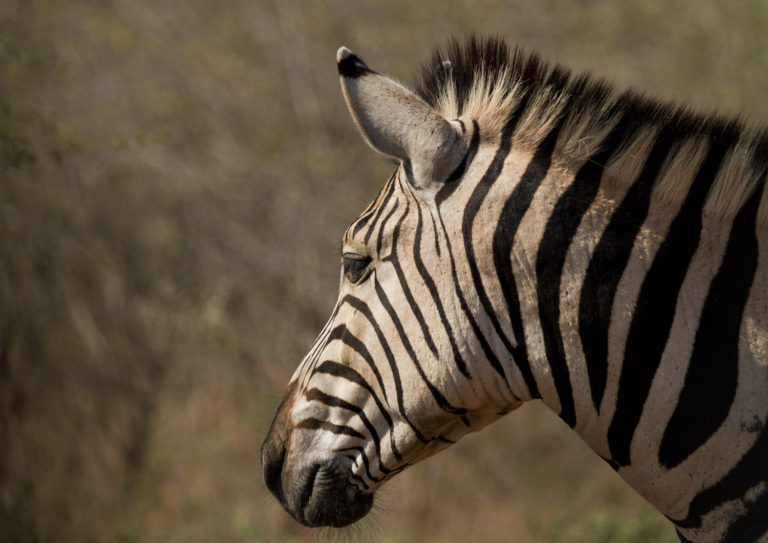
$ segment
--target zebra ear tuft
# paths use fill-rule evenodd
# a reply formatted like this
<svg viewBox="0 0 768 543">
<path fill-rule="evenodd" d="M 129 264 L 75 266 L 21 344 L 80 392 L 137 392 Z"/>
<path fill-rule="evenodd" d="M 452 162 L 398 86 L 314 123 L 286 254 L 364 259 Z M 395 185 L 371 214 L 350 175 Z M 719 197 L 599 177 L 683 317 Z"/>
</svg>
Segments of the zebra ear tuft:
<svg viewBox="0 0 768 543">
<path fill-rule="evenodd" d="M 412 183 L 419 188 L 426 188 L 432 184 L 444 182 L 462 160 L 467 148 L 467 143 L 458 124 L 449 122 L 414 93 L 398 83 L 373 71 L 361 60 L 346 48 L 342 46 L 337 53 L 337 61 L 343 95 L 354 121 L 366 142 L 376 151 L 410 166 L 409 171 Z"/>
</svg>

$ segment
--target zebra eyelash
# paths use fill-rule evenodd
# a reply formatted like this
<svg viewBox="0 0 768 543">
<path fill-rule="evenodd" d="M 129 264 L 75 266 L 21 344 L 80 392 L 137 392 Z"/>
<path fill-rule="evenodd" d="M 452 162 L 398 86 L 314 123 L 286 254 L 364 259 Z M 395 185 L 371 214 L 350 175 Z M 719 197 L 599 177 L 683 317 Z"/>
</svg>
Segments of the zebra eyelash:
<svg viewBox="0 0 768 543">
<path fill-rule="evenodd" d="M 373 260 L 369 257 L 364 257 L 356 255 L 342 255 L 342 265 L 345 277 L 351 282 L 356 283 L 360 282 L 367 277 L 370 270 L 370 265 Z"/>
</svg>

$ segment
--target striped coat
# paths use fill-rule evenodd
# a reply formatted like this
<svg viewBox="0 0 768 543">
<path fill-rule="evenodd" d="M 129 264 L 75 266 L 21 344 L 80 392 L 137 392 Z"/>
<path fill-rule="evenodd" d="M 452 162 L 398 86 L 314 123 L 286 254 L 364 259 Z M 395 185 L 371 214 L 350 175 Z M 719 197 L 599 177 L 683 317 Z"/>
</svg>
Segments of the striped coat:
<svg viewBox="0 0 768 543">
<path fill-rule="evenodd" d="M 339 299 L 328 323 L 293 377 L 262 450 L 266 484 L 295 518 L 308 525 L 346 525 L 368 513 L 376 488 L 395 474 L 533 399 L 546 403 L 639 493 L 674 523 L 682 541 L 757 541 L 768 537 L 768 194 L 768 134 L 730 119 L 701 115 L 629 92 L 619 93 L 604 83 L 545 64 L 496 40 L 471 40 L 434 56 L 415 92 L 375 72 L 343 47 L 337 57 L 344 96 L 359 130 L 372 148 L 399 165 L 376 199 L 348 229 L 342 243 L 342 274 Z"/>
</svg>

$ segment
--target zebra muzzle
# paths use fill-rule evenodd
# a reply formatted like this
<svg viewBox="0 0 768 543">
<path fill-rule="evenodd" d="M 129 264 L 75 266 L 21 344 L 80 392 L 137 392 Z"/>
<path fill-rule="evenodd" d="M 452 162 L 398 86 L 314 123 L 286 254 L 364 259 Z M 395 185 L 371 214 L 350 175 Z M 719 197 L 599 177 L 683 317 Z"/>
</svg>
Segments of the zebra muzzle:
<svg viewBox="0 0 768 543">
<path fill-rule="evenodd" d="M 327 460 L 306 465 L 294 465 L 302 463 L 297 455 L 287 454 L 285 448 L 269 439 L 274 436 L 269 436 L 263 449 L 262 459 L 264 472 L 264 480 L 267 487 L 291 516 L 304 525 L 311 527 L 327 526 L 342 527 L 353 523 L 366 515 L 373 505 L 373 493 L 362 493 L 358 488 L 351 484 L 349 478 L 349 467 L 343 458 L 332 457 Z"/>
<path fill-rule="evenodd" d="M 306 475 L 297 509 L 292 515 L 303 524 L 312 527 L 324 526 L 341 527 L 351 524 L 365 516 L 371 509 L 373 502 L 373 493 L 363 493 L 357 488 L 349 483 L 347 474 L 338 472 L 337 462 L 332 461 L 324 465 L 315 465 L 305 469 Z"/>
<path fill-rule="evenodd" d="M 337 454 L 309 454 L 301 440 L 292 439 L 296 436 L 287 416 L 289 401 L 281 406 L 262 447 L 262 465 L 265 485 L 290 515 L 302 524 L 312 527 L 326 526 L 343 527 L 353 523 L 367 514 L 373 505 L 373 493 L 362 491 L 351 483 L 351 459 Z"/>
</svg>

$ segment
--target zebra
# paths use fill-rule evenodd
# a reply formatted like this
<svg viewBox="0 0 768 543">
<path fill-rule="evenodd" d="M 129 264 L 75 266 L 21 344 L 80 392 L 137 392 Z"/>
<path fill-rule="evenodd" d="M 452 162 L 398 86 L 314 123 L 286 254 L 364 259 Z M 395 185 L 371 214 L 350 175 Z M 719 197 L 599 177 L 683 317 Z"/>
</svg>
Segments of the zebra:
<svg viewBox="0 0 768 543">
<path fill-rule="evenodd" d="M 768 541 L 768 189 L 768 131 L 732 119 L 653 99 L 634 91 L 619 91 L 604 81 L 541 61 L 540 56 L 506 44 L 502 38 L 472 37 L 435 52 L 413 91 L 375 71 L 343 46 L 336 55 L 342 91 L 353 120 L 367 145 L 397 167 L 378 195 L 343 235 L 339 295 L 329 320 L 292 377 L 261 449 L 265 484 L 294 518 L 307 526 L 346 526 L 367 515 L 376 490 L 391 477 L 533 399 L 543 401 L 632 487 L 671 521 L 681 541 Z"/>
</svg>

